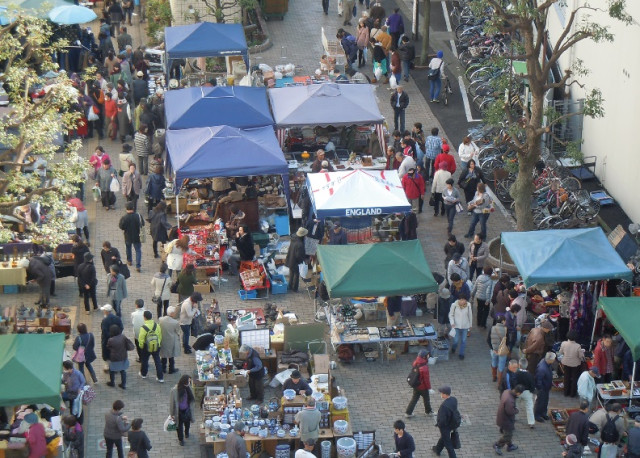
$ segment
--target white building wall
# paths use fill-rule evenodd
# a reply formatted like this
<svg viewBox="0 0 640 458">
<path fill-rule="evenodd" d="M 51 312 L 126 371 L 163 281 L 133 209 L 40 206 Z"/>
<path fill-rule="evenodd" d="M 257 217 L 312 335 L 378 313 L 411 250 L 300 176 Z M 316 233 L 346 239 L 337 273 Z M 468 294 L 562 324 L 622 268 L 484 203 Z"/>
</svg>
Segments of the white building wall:
<svg viewBox="0 0 640 458">
<path fill-rule="evenodd" d="M 563 70 L 572 66 L 576 59 L 582 59 L 584 67 L 590 70 L 590 74 L 579 80 L 586 85 L 583 90 L 575 85 L 571 87 L 571 99 L 580 99 L 594 88 L 600 88 L 604 102 L 605 117 L 595 119 L 584 117 L 582 152 L 584 156 L 597 156 L 596 174 L 604 186 L 634 222 L 640 222 L 640 203 L 637 188 L 640 184 L 640 142 L 637 136 L 640 132 L 640 48 L 640 0 L 627 1 L 627 10 L 634 19 L 634 23 L 628 26 L 610 18 L 606 12 L 590 12 L 592 22 L 596 21 L 603 26 L 609 26 L 615 37 L 613 43 L 597 43 L 587 40 L 583 41 L 561 59 L 559 67 Z M 570 11 L 578 4 L 583 4 L 585 0 L 566 0 L 567 7 L 552 6 L 548 19 L 550 43 L 554 44 L 554 38 L 559 36 Z M 607 5 L 604 0 L 589 3 Z"/>
</svg>

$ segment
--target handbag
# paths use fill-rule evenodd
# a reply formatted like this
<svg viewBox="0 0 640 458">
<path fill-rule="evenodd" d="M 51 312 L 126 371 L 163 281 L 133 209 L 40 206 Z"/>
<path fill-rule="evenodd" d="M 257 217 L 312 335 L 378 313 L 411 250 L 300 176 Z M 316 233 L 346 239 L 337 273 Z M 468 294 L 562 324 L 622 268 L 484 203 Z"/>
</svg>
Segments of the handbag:
<svg viewBox="0 0 640 458">
<path fill-rule="evenodd" d="M 455 206 L 457 214 L 458 213 L 460 213 L 464 211 L 464 209 L 461 203 L 459 202 L 457 202 Z"/>
<path fill-rule="evenodd" d="M 435 198 L 433 194 L 429 197 L 429 202 L 428 200 L 429 206 L 434 207 L 435 205 Z"/>
<path fill-rule="evenodd" d="M 80 340 L 80 344 L 77 350 L 75 350 L 71 358 L 73 362 L 80 363 L 84 363 L 85 361 L 85 347 L 82 343 L 82 338 L 78 337 Z"/>
<path fill-rule="evenodd" d="M 152 302 L 158 304 L 162 299 L 162 294 L 164 290 L 164 288 L 166 284 L 166 278 L 165 278 L 162 286 L 161 291 L 159 296 L 154 295 L 152 298 Z"/>
<path fill-rule="evenodd" d="M 131 340 L 129 338 L 125 337 L 125 343 L 126 349 L 127 351 L 131 351 L 135 350 L 135 346 Z"/>
<path fill-rule="evenodd" d="M 82 392 L 82 404 L 87 405 L 88 405 L 95 399 L 96 395 L 96 394 L 93 388 L 89 385 L 85 385 Z"/>
<path fill-rule="evenodd" d="M 441 60 L 441 62 L 438 68 L 434 69 L 429 69 L 428 74 L 428 79 L 434 81 L 439 79 L 440 77 L 440 70 L 442 66 L 443 62 L 443 60 Z"/>
<path fill-rule="evenodd" d="M 140 236 L 140 241 L 141 243 L 145 243 L 146 241 L 146 234 L 142 228 L 144 226 L 144 222 L 141 215 L 138 212 L 138 216 L 140 223 L 140 232 L 139 230 Z"/>
<path fill-rule="evenodd" d="M 95 104 L 94 106 L 93 104 L 91 112 L 92 110 L 94 114 L 99 115 L 100 111 L 100 110 Z"/>
<path fill-rule="evenodd" d="M 510 352 L 509 348 L 507 344 L 507 336 L 503 337 L 498 348 L 497 352 L 498 356 L 505 356 L 509 354 Z"/>
<path fill-rule="evenodd" d="M 458 432 L 456 431 L 458 430 L 455 430 L 451 432 L 451 442 L 454 449 L 460 449 L 461 447 L 460 437 Z"/>
<path fill-rule="evenodd" d="M 178 291 L 179 279 L 177 279 L 175 283 L 172 284 L 170 288 L 170 292 L 174 294 L 178 293 Z"/>
</svg>

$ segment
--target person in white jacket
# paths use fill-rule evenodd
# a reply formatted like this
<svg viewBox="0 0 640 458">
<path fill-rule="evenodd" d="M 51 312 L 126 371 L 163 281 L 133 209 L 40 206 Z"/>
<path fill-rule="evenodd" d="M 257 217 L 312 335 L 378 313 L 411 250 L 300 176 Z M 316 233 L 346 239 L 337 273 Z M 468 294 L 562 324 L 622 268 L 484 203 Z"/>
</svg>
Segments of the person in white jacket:
<svg viewBox="0 0 640 458">
<path fill-rule="evenodd" d="M 471 159 L 477 160 L 479 149 L 469 136 L 465 136 L 463 140 L 459 147 L 458 152 L 461 164 L 464 169 L 468 168 L 468 164 Z"/>
<path fill-rule="evenodd" d="M 595 378 L 599 378 L 600 374 L 599 370 L 596 366 L 592 366 L 589 370 L 585 370 L 580 376 L 577 383 L 577 391 L 580 398 L 585 400 L 589 402 L 592 407 L 595 396 L 596 390 L 596 385 Z"/>
<path fill-rule="evenodd" d="M 451 350 L 454 355 L 459 344 L 460 344 L 459 359 L 463 360 L 466 346 L 467 333 L 472 326 L 472 308 L 465 293 L 461 293 L 457 301 L 452 304 L 449 314 L 449 319 L 451 327 L 455 329 L 455 334 Z"/>
</svg>

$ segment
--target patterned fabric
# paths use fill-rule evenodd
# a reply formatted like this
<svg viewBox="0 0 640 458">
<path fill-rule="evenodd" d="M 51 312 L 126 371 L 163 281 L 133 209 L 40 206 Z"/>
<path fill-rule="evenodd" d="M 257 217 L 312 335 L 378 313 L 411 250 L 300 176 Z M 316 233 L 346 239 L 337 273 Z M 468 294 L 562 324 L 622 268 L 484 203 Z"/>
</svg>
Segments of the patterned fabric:
<svg viewBox="0 0 640 458">
<path fill-rule="evenodd" d="M 437 155 L 441 152 L 442 146 L 442 142 L 439 137 L 431 135 L 425 138 L 426 157 L 430 159 L 435 159 Z"/>
</svg>

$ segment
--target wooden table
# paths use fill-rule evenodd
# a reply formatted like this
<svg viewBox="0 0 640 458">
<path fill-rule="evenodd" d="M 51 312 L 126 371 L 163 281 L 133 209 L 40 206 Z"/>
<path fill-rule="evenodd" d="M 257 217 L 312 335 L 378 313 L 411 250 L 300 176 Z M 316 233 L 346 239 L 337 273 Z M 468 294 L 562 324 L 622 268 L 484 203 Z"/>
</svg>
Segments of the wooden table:
<svg viewBox="0 0 640 458">
<path fill-rule="evenodd" d="M 17 267 L 5 267 L 0 263 L 0 285 L 26 285 L 26 281 L 27 275 L 25 268 Z"/>
</svg>

